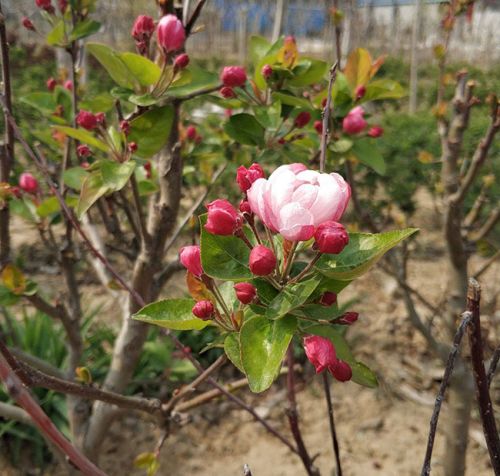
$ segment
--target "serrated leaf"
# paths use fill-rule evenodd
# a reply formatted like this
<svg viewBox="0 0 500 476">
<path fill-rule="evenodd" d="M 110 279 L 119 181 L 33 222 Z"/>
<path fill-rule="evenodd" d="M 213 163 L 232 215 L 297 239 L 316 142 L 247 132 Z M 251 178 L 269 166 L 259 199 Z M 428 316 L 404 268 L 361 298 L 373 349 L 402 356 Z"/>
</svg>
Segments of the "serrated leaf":
<svg viewBox="0 0 500 476">
<path fill-rule="evenodd" d="M 303 71 L 296 71 L 297 67 L 293 70 L 294 74 L 293 78 L 287 81 L 287 85 L 288 84 L 294 87 L 302 87 L 310 85 L 322 81 L 327 71 L 328 67 L 326 62 L 319 60 L 308 58 L 307 61 L 309 64 L 307 68 Z"/>
<path fill-rule="evenodd" d="M 133 159 L 123 163 L 119 163 L 108 160 L 99 162 L 99 166 L 102 176 L 103 184 L 111 191 L 119 191 L 126 185 L 135 169 L 136 163 Z"/>
<path fill-rule="evenodd" d="M 134 86 L 131 73 L 120 57 L 120 55 L 111 48 L 106 45 L 98 43 L 89 43 L 86 44 L 87 50 L 97 59 L 106 70 L 113 80 L 120 86 L 124 88 L 133 89 Z"/>
<path fill-rule="evenodd" d="M 237 368 L 243 373 L 244 371 L 241 359 L 241 354 L 239 338 L 239 333 L 232 333 L 227 335 L 224 341 L 224 350 L 226 354 L 229 359 L 233 364 Z"/>
</svg>

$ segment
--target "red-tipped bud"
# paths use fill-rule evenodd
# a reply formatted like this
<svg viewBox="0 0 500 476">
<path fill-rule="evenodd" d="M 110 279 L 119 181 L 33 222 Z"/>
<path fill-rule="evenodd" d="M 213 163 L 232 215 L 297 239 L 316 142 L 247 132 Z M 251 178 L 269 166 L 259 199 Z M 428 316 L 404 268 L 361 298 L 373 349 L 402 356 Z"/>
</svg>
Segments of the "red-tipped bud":
<svg viewBox="0 0 500 476">
<path fill-rule="evenodd" d="M 339 318 L 335 321 L 339 324 L 346 325 L 351 325 L 357 321 L 359 316 L 358 312 L 349 311 L 345 313 Z"/>
<path fill-rule="evenodd" d="M 135 142 L 129 142 L 128 145 L 128 149 L 130 153 L 135 153 L 137 151 L 138 147 L 137 143 Z"/>
<path fill-rule="evenodd" d="M 54 91 L 54 90 L 57 85 L 57 81 L 52 77 L 46 81 L 46 85 L 47 89 L 51 92 Z"/>
<path fill-rule="evenodd" d="M 314 235 L 315 241 L 315 249 L 319 250 L 321 253 L 336 254 L 340 253 L 349 242 L 349 235 L 342 224 L 332 221 L 326 221 L 318 226 Z"/>
<path fill-rule="evenodd" d="M 51 3 L 51 0 L 35 0 L 35 3 L 37 7 L 47 11 L 53 10 L 53 7 Z"/>
<path fill-rule="evenodd" d="M 262 76 L 264 77 L 266 81 L 270 79 L 272 75 L 273 71 L 272 67 L 268 64 L 267 64 L 263 66 L 261 72 Z"/>
<path fill-rule="evenodd" d="M 58 5 L 61 12 L 64 13 L 66 10 L 68 6 L 68 1 L 66 0 L 58 0 Z"/>
<path fill-rule="evenodd" d="M 90 156 L 91 155 L 91 151 L 88 145 L 82 144 L 77 147 L 77 155 L 82 158 L 86 158 Z"/>
<path fill-rule="evenodd" d="M 95 116 L 96 120 L 99 125 L 105 126 L 106 118 L 105 113 L 103 112 L 99 112 L 95 114 Z"/>
<path fill-rule="evenodd" d="M 252 212 L 249 202 L 246 200 L 241 200 L 239 207 L 240 212 L 244 214 L 251 214 Z"/>
<path fill-rule="evenodd" d="M 303 128 L 305 126 L 310 122 L 311 118 L 311 114 L 307 111 L 303 111 L 298 114 L 295 119 L 294 123 L 295 127 L 299 128 Z"/>
<path fill-rule="evenodd" d="M 144 164 L 145 175 L 147 179 L 150 179 L 152 175 L 152 168 L 151 161 L 150 163 L 149 161 Z"/>
<path fill-rule="evenodd" d="M 260 178 L 265 178 L 265 174 L 262 168 L 259 163 L 253 163 L 248 169 L 244 166 L 240 166 L 237 170 L 237 175 L 236 180 L 242 192 L 249 190 L 253 183 Z"/>
<path fill-rule="evenodd" d="M 217 199 L 207 205 L 208 214 L 207 221 L 205 228 L 209 233 L 226 236 L 232 235 L 241 228 L 241 217 L 231 203 L 224 199 Z"/>
<path fill-rule="evenodd" d="M 277 261 L 275 256 L 272 250 L 263 245 L 257 245 L 251 250 L 249 258 L 249 267 L 251 271 L 254 275 L 261 276 L 266 276 L 272 273 L 275 268 Z"/>
<path fill-rule="evenodd" d="M 223 86 L 219 91 L 222 97 L 226 98 L 224 99 L 229 99 L 237 97 L 232 87 L 227 86 Z"/>
<path fill-rule="evenodd" d="M 244 282 L 238 283 L 234 285 L 234 289 L 238 300 L 244 304 L 248 304 L 252 302 L 255 298 L 257 294 L 256 288 L 251 283 Z"/>
<path fill-rule="evenodd" d="M 336 303 L 337 301 L 337 294 L 333 292 L 327 291 L 321 296 L 320 303 L 321 304 L 325 306 L 330 306 Z"/>
<path fill-rule="evenodd" d="M 125 120 L 122 120 L 120 123 L 120 129 L 126 136 L 129 135 L 130 131 L 130 125 L 129 121 Z"/>
<path fill-rule="evenodd" d="M 352 135 L 357 134 L 363 131 L 367 124 L 363 116 L 364 112 L 361 106 L 357 106 L 349 112 L 347 116 L 343 120 L 343 131 L 347 134 Z"/>
<path fill-rule="evenodd" d="M 366 93 L 366 87 L 363 85 L 358 85 L 355 91 L 355 96 L 356 100 L 361 100 L 359 99 L 363 98 Z"/>
<path fill-rule="evenodd" d="M 224 85 L 230 87 L 239 87 L 243 86 L 246 82 L 247 78 L 246 72 L 244 68 L 239 66 L 227 66 L 223 68 L 221 73 L 220 78 Z"/>
<path fill-rule="evenodd" d="M 277 144 L 283 145 L 287 143 L 285 142 L 287 142 L 285 138 L 281 137 L 282 138 L 279 138 L 277 142 L 279 143 Z"/>
<path fill-rule="evenodd" d="M 76 120 L 77 124 L 83 128 L 88 130 L 92 130 L 96 128 L 98 124 L 98 121 L 96 115 L 88 111 L 82 110 L 81 109 L 76 118 Z"/>
<path fill-rule="evenodd" d="M 212 318 L 214 311 L 214 307 L 211 301 L 204 300 L 198 302 L 193 306 L 192 311 L 193 314 L 200 319 L 204 320 L 208 320 Z"/>
<path fill-rule="evenodd" d="M 36 179 L 32 174 L 28 172 L 25 172 L 20 175 L 19 180 L 19 187 L 24 191 L 28 193 L 35 193 L 38 189 L 38 183 Z"/>
<path fill-rule="evenodd" d="M 309 336 L 304 338 L 303 344 L 306 355 L 308 359 L 313 365 L 315 367 L 316 373 L 319 373 L 326 369 L 330 370 L 333 366 L 337 364 L 338 360 L 336 356 L 335 348 L 330 340 L 326 338 L 318 336 Z"/>
<path fill-rule="evenodd" d="M 191 125 L 187 127 L 186 132 L 186 136 L 188 139 L 189 140 L 195 140 L 197 136 L 197 131 L 195 126 Z"/>
<path fill-rule="evenodd" d="M 66 80 L 63 85 L 64 88 L 69 91 L 73 91 L 73 86 L 74 88 L 73 82 L 70 80 Z"/>
<path fill-rule="evenodd" d="M 185 53 L 183 53 L 175 58 L 174 63 L 174 68 L 177 70 L 181 70 L 187 67 L 190 61 L 189 55 Z"/>
<path fill-rule="evenodd" d="M 349 364 L 342 360 L 338 359 L 335 365 L 329 368 L 330 372 L 337 381 L 344 382 L 351 380 L 352 376 L 352 370 Z"/>
<path fill-rule="evenodd" d="M 27 17 L 23 17 L 22 20 L 22 26 L 28 30 L 33 31 L 35 31 L 36 30 L 34 25 L 32 21 Z"/>
<path fill-rule="evenodd" d="M 183 47 L 186 37 L 184 28 L 181 21 L 174 15 L 169 14 L 162 17 L 158 24 L 157 31 L 157 35 L 158 45 L 162 48 L 165 53 L 176 51 Z"/>
<path fill-rule="evenodd" d="M 322 110 L 323 109 L 326 107 L 327 102 L 327 98 L 324 98 L 321 103 Z"/>
<path fill-rule="evenodd" d="M 200 247 L 195 245 L 191 246 L 186 246 L 181 248 L 179 254 L 179 258 L 182 265 L 190 272 L 197 277 L 200 277 L 203 273 L 201 258 Z"/>
<path fill-rule="evenodd" d="M 314 123 L 314 128 L 320 136 L 323 132 L 323 125 L 322 121 L 318 120 L 317 119 Z"/>
<path fill-rule="evenodd" d="M 374 126 L 370 128 L 367 135 L 373 138 L 377 138 L 382 136 L 384 132 L 383 128 L 379 126 Z"/>
<path fill-rule="evenodd" d="M 155 29 L 155 24 L 153 18 L 147 15 L 139 15 L 136 19 L 132 28 L 131 33 L 132 37 L 138 42 L 143 41 L 149 41 Z"/>
</svg>

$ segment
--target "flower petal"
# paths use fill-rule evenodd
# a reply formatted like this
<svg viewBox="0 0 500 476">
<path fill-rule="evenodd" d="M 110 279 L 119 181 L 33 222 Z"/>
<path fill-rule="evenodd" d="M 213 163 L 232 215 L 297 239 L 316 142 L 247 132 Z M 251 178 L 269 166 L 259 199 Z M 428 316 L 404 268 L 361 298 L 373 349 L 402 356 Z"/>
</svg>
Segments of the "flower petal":
<svg viewBox="0 0 500 476">
<path fill-rule="evenodd" d="M 309 211 L 303 207 L 297 202 L 287 203 L 280 211 L 278 223 L 278 231 L 284 238 L 290 241 L 305 241 L 311 238 L 314 233 L 313 217 Z"/>
</svg>

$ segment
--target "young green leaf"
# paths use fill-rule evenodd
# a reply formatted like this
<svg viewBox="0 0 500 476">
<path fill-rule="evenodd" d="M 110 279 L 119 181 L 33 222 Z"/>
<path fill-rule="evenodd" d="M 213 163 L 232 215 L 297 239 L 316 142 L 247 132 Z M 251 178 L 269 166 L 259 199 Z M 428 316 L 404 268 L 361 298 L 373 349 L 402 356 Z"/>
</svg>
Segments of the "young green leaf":
<svg viewBox="0 0 500 476">
<path fill-rule="evenodd" d="M 96 33 L 100 30 L 101 24 L 97 21 L 90 19 L 85 19 L 77 24 L 73 30 L 70 35 L 70 41 L 73 41 L 84 38 Z"/>
<path fill-rule="evenodd" d="M 109 152 L 109 147 L 105 143 L 98 139 L 93 136 L 90 132 L 83 129 L 77 129 L 65 126 L 54 126 L 54 130 L 55 129 L 83 143 L 100 150 L 104 152 Z"/>
<path fill-rule="evenodd" d="M 129 52 L 119 53 L 119 57 L 142 86 L 149 86 L 157 83 L 161 75 L 161 71 L 160 67 L 150 60 L 140 55 Z"/>
<path fill-rule="evenodd" d="M 351 151 L 358 160 L 364 164 L 372 168 L 376 172 L 381 175 L 384 175 L 386 171 L 386 165 L 383 157 L 379 150 L 375 139 L 369 138 L 362 138 L 354 141 Z"/>
<path fill-rule="evenodd" d="M 86 44 L 87 50 L 97 59 L 106 70 L 113 80 L 120 86 L 124 88 L 133 89 L 134 85 L 132 78 L 133 77 L 130 71 L 120 57 L 120 54 L 116 52 L 111 48 L 106 45 L 97 43 L 89 43 Z"/>
<path fill-rule="evenodd" d="M 263 126 L 256 120 L 254 116 L 244 113 L 231 116 L 224 128 L 225 132 L 233 139 L 241 144 L 252 145 L 256 145 L 260 147 L 264 147 L 264 138 L 265 130 Z"/>
<path fill-rule="evenodd" d="M 227 356 L 232 363 L 244 374 L 244 371 L 241 359 L 241 352 L 239 338 L 239 333 L 232 333 L 228 334 L 224 341 L 224 350 Z"/>
</svg>

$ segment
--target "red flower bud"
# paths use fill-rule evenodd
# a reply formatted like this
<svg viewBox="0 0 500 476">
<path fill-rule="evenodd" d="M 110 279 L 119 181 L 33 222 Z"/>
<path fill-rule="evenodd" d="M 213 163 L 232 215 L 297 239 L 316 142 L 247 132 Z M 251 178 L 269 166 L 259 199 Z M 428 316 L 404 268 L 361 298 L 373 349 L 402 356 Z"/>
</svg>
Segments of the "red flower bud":
<svg viewBox="0 0 500 476">
<path fill-rule="evenodd" d="M 91 155 L 91 151 L 89 147 L 87 145 L 83 144 L 82 144 L 77 147 L 77 155 L 80 157 L 85 158 L 90 156 Z"/>
<path fill-rule="evenodd" d="M 261 73 L 265 80 L 269 80 L 272 75 L 273 71 L 272 67 L 268 64 L 267 64 L 262 67 Z"/>
<path fill-rule="evenodd" d="M 278 141 L 277 140 L 278 144 L 283 145 L 287 142 L 282 136 Z"/>
<path fill-rule="evenodd" d="M 311 114 L 307 111 L 303 111 L 298 114 L 295 119 L 294 125 L 298 128 L 302 128 L 308 124 L 311 119 Z"/>
<path fill-rule="evenodd" d="M 336 254 L 340 253 L 349 242 L 349 235 L 342 224 L 332 221 L 326 221 L 318 226 L 314 235 L 315 241 L 315 249 L 318 249 L 321 253 Z"/>
<path fill-rule="evenodd" d="M 186 68 L 188 65 L 190 61 L 188 54 L 184 53 L 175 58 L 174 63 L 174 67 L 176 70 L 180 70 Z"/>
<path fill-rule="evenodd" d="M 22 23 L 23 27 L 27 29 L 27 30 L 34 31 L 36 30 L 34 25 L 32 21 L 27 17 L 23 17 L 22 19 Z"/>
<path fill-rule="evenodd" d="M 364 112 L 360 105 L 349 112 L 347 116 L 343 120 L 343 131 L 347 134 L 352 135 L 360 133 L 365 128 L 367 124 L 363 116 Z"/>
<path fill-rule="evenodd" d="M 19 187 L 25 192 L 34 194 L 38 189 L 38 183 L 36 179 L 32 174 L 28 172 L 25 172 L 20 175 L 19 180 Z"/>
<path fill-rule="evenodd" d="M 356 88 L 355 92 L 355 96 L 356 100 L 363 98 L 366 93 L 366 88 L 364 85 L 360 85 Z"/>
<path fill-rule="evenodd" d="M 236 95 L 233 89 L 234 88 L 232 88 L 228 86 L 225 86 L 221 88 L 219 92 L 220 92 L 221 96 L 225 98 L 226 99 L 230 99 L 236 97 Z"/>
<path fill-rule="evenodd" d="M 203 300 L 198 302 L 194 305 L 192 309 L 192 313 L 197 317 L 203 320 L 209 320 L 213 315 L 214 311 L 214 307 L 211 301 Z"/>
<path fill-rule="evenodd" d="M 183 47 L 186 37 L 184 28 L 181 22 L 175 15 L 169 14 L 162 17 L 158 24 L 157 31 L 157 35 L 158 45 L 167 53 L 179 50 Z"/>
<path fill-rule="evenodd" d="M 272 250 L 263 245 L 257 245 L 251 250 L 249 258 L 249 267 L 251 271 L 254 275 L 261 276 L 265 276 L 271 274 L 275 268 L 277 260 Z"/>
<path fill-rule="evenodd" d="M 330 306 L 336 303 L 337 301 L 337 294 L 333 292 L 327 291 L 321 296 L 320 303 L 321 304 L 325 306 Z"/>
<path fill-rule="evenodd" d="M 330 368 L 329 369 L 334 378 L 341 382 L 345 382 L 351 380 L 352 376 L 352 370 L 349 364 L 342 360 L 338 359 L 335 365 Z"/>
<path fill-rule="evenodd" d="M 137 151 L 138 147 L 137 143 L 135 142 L 131 142 L 129 143 L 128 144 L 128 149 L 130 153 L 135 153 Z"/>
<path fill-rule="evenodd" d="M 151 37 L 155 29 L 155 24 L 153 18 L 147 15 L 139 15 L 136 19 L 132 28 L 131 33 L 132 37 L 137 41 L 148 41 Z"/>
<path fill-rule="evenodd" d="M 257 292 L 256 288 L 251 283 L 243 282 L 242 283 L 238 283 L 234 285 L 234 289 L 238 300 L 244 304 L 249 304 L 255 299 Z"/>
<path fill-rule="evenodd" d="M 186 131 L 186 135 L 189 141 L 190 140 L 195 140 L 197 133 L 196 127 L 192 125 L 191 125 L 187 127 Z"/>
<path fill-rule="evenodd" d="M 253 163 L 248 169 L 244 166 L 240 166 L 237 170 L 237 175 L 236 180 L 242 192 L 249 190 L 253 183 L 260 178 L 265 178 L 265 174 L 262 168 L 259 163 Z"/>
<path fill-rule="evenodd" d="M 69 91 L 73 91 L 73 82 L 70 80 L 66 80 L 64 83 L 63 87 Z"/>
<path fill-rule="evenodd" d="M 233 233 L 241 228 L 241 217 L 231 203 L 224 199 L 217 199 L 207 205 L 208 214 L 207 221 L 205 228 L 209 233 L 226 236 L 235 234 Z"/>
<path fill-rule="evenodd" d="M 68 1 L 66 0 L 58 0 L 58 5 L 61 12 L 64 13 L 66 10 L 68 5 Z"/>
<path fill-rule="evenodd" d="M 89 162 L 85 161 L 81 163 L 80 162 L 80 166 L 84 169 L 88 169 L 90 166 Z"/>
<path fill-rule="evenodd" d="M 327 98 L 324 98 L 321 103 L 321 107 L 324 109 L 326 106 L 327 102 Z"/>
<path fill-rule="evenodd" d="M 344 325 L 351 325 L 357 321 L 359 316 L 360 315 L 356 312 L 349 311 L 345 313 L 342 316 L 336 320 L 336 323 Z"/>
<path fill-rule="evenodd" d="M 318 120 L 317 119 L 314 123 L 314 127 L 318 134 L 321 135 L 323 132 L 323 126 L 322 121 Z"/>
<path fill-rule="evenodd" d="M 203 273 L 201 262 L 200 246 L 186 246 L 181 248 L 179 254 L 180 261 L 183 266 L 190 272 L 195 276 L 200 277 Z"/>
<path fill-rule="evenodd" d="M 52 77 L 48 79 L 46 83 L 47 88 L 50 92 L 54 91 L 55 88 L 57 84 L 57 81 L 53 78 Z"/>
<path fill-rule="evenodd" d="M 47 10 L 52 8 L 51 1 L 52 0 L 35 0 L 35 3 L 37 7 L 42 9 Z"/>
<path fill-rule="evenodd" d="M 129 121 L 125 120 L 122 120 L 120 123 L 120 130 L 127 136 L 129 135 L 130 131 L 130 125 Z"/>
<path fill-rule="evenodd" d="M 76 120 L 77 124 L 85 129 L 89 130 L 93 130 L 97 127 L 98 123 L 97 116 L 92 113 L 81 109 L 76 118 Z"/>
<path fill-rule="evenodd" d="M 337 362 L 337 359 L 335 349 L 331 341 L 326 338 L 318 336 L 309 336 L 304 338 L 303 344 L 306 355 L 308 359 L 315 367 L 316 373 L 320 373 L 326 369 L 330 370 Z"/>
<path fill-rule="evenodd" d="M 95 114 L 95 117 L 97 121 L 97 123 L 104 126 L 106 121 L 106 117 L 104 113 L 105 112 L 99 112 Z"/>
<path fill-rule="evenodd" d="M 241 213 L 245 214 L 251 214 L 252 212 L 249 202 L 246 200 L 242 200 L 239 205 L 239 209 Z"/>
<path fill-rule="evenodd" d="M 244 68 L 239 66 L 227 66 L 223 68 L 221 73 L 220 78 L 224 85 L 230 87 L 239 87 L 243 86 L 246 82 L 247 78 L 246 72 Z"/>
<path fill-rule="evenodd" d="M 383 128 L 379 126 L 374 126 L 370 128 L 367 135 L 373 138 L 377 138 L 382 136 L 384 132 Z"/>
</svg>

